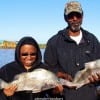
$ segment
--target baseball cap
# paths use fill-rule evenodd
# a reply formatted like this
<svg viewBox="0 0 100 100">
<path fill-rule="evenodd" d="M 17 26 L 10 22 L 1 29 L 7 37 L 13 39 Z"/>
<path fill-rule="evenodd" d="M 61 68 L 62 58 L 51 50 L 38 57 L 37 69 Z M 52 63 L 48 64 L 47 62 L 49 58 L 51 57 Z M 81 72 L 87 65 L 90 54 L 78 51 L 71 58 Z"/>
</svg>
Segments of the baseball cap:
<svg viewBox="0 0 100 100">
<path fill-rule="evenodd" d="M 65 5 L 65 7 L 64 14 L 67 15 L 71 13 L 72 12 L 77 12 L 81 14 L 83 13 L 83 11 L 81 5 L 78 1 L 71 1 L 69 2 Z"/>
</svg>

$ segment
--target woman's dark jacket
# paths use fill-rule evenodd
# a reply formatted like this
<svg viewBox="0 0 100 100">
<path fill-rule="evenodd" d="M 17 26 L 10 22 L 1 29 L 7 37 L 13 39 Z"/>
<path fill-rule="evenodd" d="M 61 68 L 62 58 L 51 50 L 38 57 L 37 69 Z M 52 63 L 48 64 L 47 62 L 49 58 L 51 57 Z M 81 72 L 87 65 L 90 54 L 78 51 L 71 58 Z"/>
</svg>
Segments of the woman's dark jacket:
<svg viewBox="0 0 100 100">
<path fill-rule="evenodd" d="M 77 46 L 76 42 L 71 39 L 68 35 L 68 33 L 67 28 L 65 29 L 60 31 L 48 41 L 44 56 L 44 60 L 46 64 L 47 64 L 52 68 L 50 69 L 56 73 L 60 71 L 64 73 L 68 73 L 69 74 L 74 78 L 75 74 L 80 70 L 84 69 L 84 64 L 87 62 L 92 61 L 98 59 L 100 59 L 100 44 L 96 37 L 92 34 L 85 30 L 81 28 L 81 29 L 83 36 L 83 37 L 80 44 L 78 45 Z M 96 100 L 96 89 L 94 84 L 88 84 L 90 85 L 86 85 L 78 89 L 79 90 L 70 89 L 66 87 L 65 88 L 64 92 L 65 96 L 65 100 Z"/>
<path fill-rule="evenodd" d="M 45 66 L 41 61 L 41 53 L 39 47 L 37 43 L 33 38 L 29 37 L 25 37 L 21 39 L 18 43 L 15 50 L 15 61 L 12 62 L 7 64 L 2 67 L 1 66 L 0 73 L 0 79 L 2 79 L 7 82 L 10 82 L 14 79 L 15 75 L 25 72 L 30 72 L 37 68 L 45 68 Z M 33 65 L 31 69 L 27 71 L 24 67 L 22 63 L 21 64 L 19 56 L 20 54 L 20 49 L 22 45 L 23 45 L 25 44 L 31 44 L 36 47 L 38 52 L 37 55 L 37 59 L 35 63 Z M 4 92 L 3 94 L 3 90 L 0 90 L 0 100 L 34 100 L 34 98 L 40 97 L 44 97 L 45 93 L 44 95 L 44 91 L 43 93 L 38 93 L 34 94 L 28 91 L 28 92 L 25 91 L 21 92 L 17 92 L 12 96 L 9 97 L 5 96 Z"/>
</svg>

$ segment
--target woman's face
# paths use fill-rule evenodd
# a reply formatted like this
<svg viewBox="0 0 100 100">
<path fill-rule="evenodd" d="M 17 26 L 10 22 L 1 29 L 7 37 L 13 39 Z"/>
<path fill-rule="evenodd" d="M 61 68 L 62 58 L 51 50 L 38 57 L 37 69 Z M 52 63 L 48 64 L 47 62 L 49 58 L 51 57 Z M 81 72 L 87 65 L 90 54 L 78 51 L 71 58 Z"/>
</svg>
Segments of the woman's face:
<svg viewBox="0 0 100 100">
<path fill-rule="evenodd" d="M 37 56 L 37 49 L 32 45 L 26 44 L 22 46 L 20 50 L 20 59 L 24 66 L 25 67 L 31 67 L 32 65 L 36 60 Z"/>
</svg>

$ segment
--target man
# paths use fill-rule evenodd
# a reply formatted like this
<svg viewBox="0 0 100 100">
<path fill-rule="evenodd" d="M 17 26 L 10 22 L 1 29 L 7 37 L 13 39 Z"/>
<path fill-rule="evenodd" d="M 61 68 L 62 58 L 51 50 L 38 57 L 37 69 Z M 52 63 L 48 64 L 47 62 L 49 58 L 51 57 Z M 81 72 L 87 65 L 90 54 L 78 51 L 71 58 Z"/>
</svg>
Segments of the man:
<svg viewBox="0 0 100 100">
<path fill-rule="evenodd" d="M 69 80 L 70 82 L 77 72 L 85 68 L 84 64 L 87 62 L 92 61 L 98 59 L 100 59 L 100 51 L 99 53 L 100 48 L 100 44 L 96 37 L 92 34 L 82 28 L 81 26 L 83 19 L 83 10 L 79 2 L 75 1 L 71 1 L 66 4 L 64 11 L 64 18 L 67 23 L 68 23 L 68 27 L 60 31 L 48 41 L 44 56 L 44 62 L 50 66 L 51 66 L 52 71 L 56 73 L 58 76 Z M 98 81 L 99 79 L 99 75 L 95 74 L 97 75 L 91 75 L 88 77 L 90 81 L 90 84 L 84 86 L 76 90 L 74 89 L 70 89 L 66 87 L 64 87 L 64 96 L 65 100 L 97 100 L 96 88 L 94 83 Z"/>
</svg>

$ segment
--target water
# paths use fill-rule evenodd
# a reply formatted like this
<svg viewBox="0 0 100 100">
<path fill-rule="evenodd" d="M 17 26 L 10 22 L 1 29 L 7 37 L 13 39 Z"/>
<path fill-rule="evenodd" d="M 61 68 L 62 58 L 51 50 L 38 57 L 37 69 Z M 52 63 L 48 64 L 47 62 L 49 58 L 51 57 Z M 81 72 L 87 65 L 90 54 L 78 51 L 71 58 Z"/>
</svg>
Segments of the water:
<svg viewBox="0 0 100 100">
<path fill-rule="evenodd" d="M 14 57 L 15 57 L 15 49 L 0 49 L 0 67 L 2 67 L 4 65 L 14 60 Z M 42 57 L 43 57 L 44 54 L 44 51 L 45 49 L 41 49 Z M 42 58 L 43 59 L 43 58 Z M 42 61 L 43 61 L 43 60 Z"/>
</svg>

